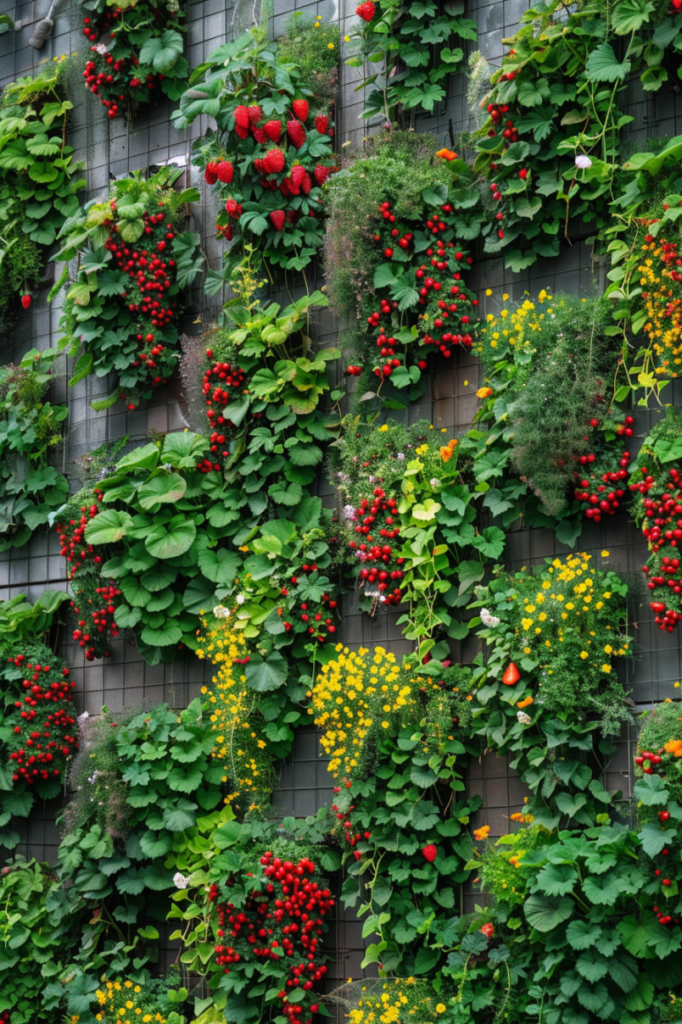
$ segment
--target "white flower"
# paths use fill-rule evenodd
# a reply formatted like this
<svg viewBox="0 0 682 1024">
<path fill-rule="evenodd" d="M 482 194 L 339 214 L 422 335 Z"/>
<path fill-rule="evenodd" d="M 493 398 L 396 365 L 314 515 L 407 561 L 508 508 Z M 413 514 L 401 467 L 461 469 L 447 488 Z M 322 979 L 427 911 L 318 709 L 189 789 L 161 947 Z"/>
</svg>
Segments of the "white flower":
<svg viewBox="0 0 682 1024">
<path fill-rule="evenodd" d="M 245 603 L 245 599 L 244 595 L 240 594 L 239 593 L 236 597 L 236 604 L 241 605 Z"/>
<path fill-rule="evenodd" d="M 84 711 L 81 715 L 78 716 L 78 723 L 82 725 L 89 718 L 89 714 L 88 711 Z"/>
<path fill-rule="evenodd" d="M 440 486 L 440 482 L 437 478 L 432 478 L 429 482 L 432 487 L 435 488 L 439 486 Z"/>
<path fill-rule="evenodd" d="M 219 604 L 213 608 L 213 614 L 215 618 L 222 619 L 226 619 L 230 616 L 230 611 L 224 606 Z"/>
<path fill-rule="evenodd" d="M 371 474 L 368 478 L 369 484 L 374 483 L 375 479 L 376 478 L 372 475 Z"/>
<path fill-rule="evenodd" d="M 531 724 L 531 718 L 523 711 L 519 710 L 517 713 L 517 718 L 520 723 L 524 725 Z"/>
<path fill-rule="evenodd" d="M 587 155 L 583 154 L 577 154 L 575 158 L 575 165 L 577 169 L 589 169 L 592 165 L 592 161 Z"/>
<path fill-rule="evenodd" d="M 349 520 L 353 520 L 355 516 L 356 512 L 355 508 L 349 504 L 345 504 L 343 511 L 343 515 L 345 519 Z"/>
<path fill-rule="evenodd" d="M 94 784 L 99 774 L 98 770 L 95 770 L 92 775 L 88 777 L 88 781 L 90 784 Z"/>
<path fill-rule="evenodd" d="M 181 872 L 177 872 L 173 877 L 173 882 L 177 889 L 186 889 L 189 884 L 189 877 L 185 876 Z"/>
<path fill-rule="evenodd" d="M 483 608 L 479 614 L 484 625 L 490 628 L 494 628 L 500 624 L 500 619 L 490 613 L 489 609 Z"/>
<path fill-rule="evenodd" d="M 107 44 L 98 44 L 94 48 L 99 55 L 104 56 L 109 52 Z"/>
<path fill-rule="evenodd" d="M 405 457 L 404 453 L 400 452 L 398 452 L 396 457 L 397 457 L 398 460 L 402 461 L 406 458 Z"/>
</svg>

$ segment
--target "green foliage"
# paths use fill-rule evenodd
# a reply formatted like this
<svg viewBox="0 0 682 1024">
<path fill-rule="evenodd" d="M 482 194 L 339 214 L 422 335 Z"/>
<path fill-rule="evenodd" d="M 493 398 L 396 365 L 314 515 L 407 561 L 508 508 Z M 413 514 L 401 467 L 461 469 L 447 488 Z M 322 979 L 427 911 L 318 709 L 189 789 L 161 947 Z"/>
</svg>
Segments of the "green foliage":
<svg viewBox="0 0 682 1024">
<path fill-rule="evenodd" d="M 323 111 L 331 109 L 335 102 L 338 83 L 338 74 L 340 35 L 339 28 L 336 22 L 322 25 L 319 14 L 316 19 L 306 15 L 301 11 L 297 11 L 286 22 L 284 35 L 277 40 L 277 55 L 279 60 L 286 65 L 295 65 L 300 69 L 301 77 L 313 90 L 316 102 Z"/>
<path fill-rule="evenodd" d="M 54 1022 L 58 1001 L 45 991 L 53 978 L 61 972 L 65 960 L 75 951 L 76 937 L 70 929 L 69 919 L 53 920 L 48 911 L 50 897 L 58 888 L 53 866 L 18 857 L 7 863 L 0 874 L 0 1013 L 6 1012 L 13 1024 L 33 1024 L 39 1022 Z"/>
<path fill-rule="evenodd" d="M 107 109 L 110 120 L 118 115 L 133 119 L 139 107 L 157 102 L 164 97 L 176 101 L 184 90 L 190 68 L 183 54 L 184 11 L 178 0 L 167 0 L 154 4 L 144 0 L 122 0 L 113 7 L 104 0 L 80 0 L 80 6 L 87 16 L 84 20 L 86 34 L 91 42 L 97 43 L 104 31 L 108 33 L 106 53 L 100 53 L 95 45 L 90 48 L 84 74 L 86 87 L 96 94 Z"/>
<path fill-rule="evenodd" d="M 68 481 L 48 461 L 50 453 L 61 441 L 61 425 L 68 413 L 68 406 L 54 406 L 44 399 L 51 382 L 50 367 L 55 354 L 42 355 L 33 350 L 24 357 L 20 366 L 7 365 L 0 369 L 0 551 L 23 546 L 38 527 L 47 523 L 51 512 L 60 506 L 68 495 Z"/>
<path fill-rule="evenodd" d="M 72 161 L 73 147 L 66 145 L 66 124 L 72 104 L 64 98 L 64 73 L 66 65 L 60 61 L 47 63 L 34 77 L 24 77 L 5 86 L 0 101 L 0 322 L 5 330 L 10 329 L 19 307 L 19 295 L 36 289 L 40 278 L 44 250 L 54 242 L 65 221 L 78 209 L 77 192 L 85 187 L 85 180 L 76 176 L 83 166 Z"/>
<path fill-rule="evenodd" d="M 255 27 L 233 41 L 222 45 L 191 73 L 189 88 L 182 96 L 172 122 L 182 131 L 202 114 L 212 117 L 218 125 L 194 142 L 194 162 L 206 171 L 208 183 L 216 184 L 218 164 L 228 162 L 233 170 L 229 180 L 217 185 L 221 205 L 231 199 L 231 208 L 218 216 L 218 228 L 227 240 L 235 239 L 235 244 L 225 256 L 223 274 L 210 274 L 207 286 L 211 293 L 218 290 L 240 258 L 243 244 L 247 241 L 261 249 L 268 265 L 303 272 L 323 241 L 319 186 L 335 167 L 328 116 L 314 117 L 315 93 L 298 67 L 279 58 L 276 42 L 269 42 L 263 28 Z M 270 170 L 264 160 L 273 149 L 280 153 L 281 170 Z M 303 167 L 306 177 L 296 185 L 291 176 L 295 164 Z M 264 131 L 265 124 L 279 123 L 275 138 Z M 305 103 L 306 117 L 299 116 L 301 103 Z M 248 122 L 250 127 L 236 123 L 236 116 Z"/>
<path fill-rule="evenodd" d="M 552 517 L 578 512 L 567 504 L 569 488 L 581 470 L 578 459 L 593 451 L 595 441 L 590 438 L 596 420 L 607 441 L 615 439 L 615 426 L 605 398 L 615 376 L 619 342 L 611 337 L 611 311 L 606 300 L 563 296 L 551 297 L 542 292 L 536 304 L 528 299 L 489 316 L 477 350 L 483 359 L 489 395 L 476 420 L 490 427 L 484 446 L 485 456 L 503 458 L 540 501 L 545 512 Z"/>
<path fill-rule="evenodd" d="M 367 96 L 363 115 L 366 119 L 381 113 L 389 123 L 399 117 L 412 123 L 416 114 L 422 111 L 432 115 L 447 96 L 447 77 L 460 69 L 464 54 L 460 44 L 464 40 L 477 40 L 476 21 L 460 17 L 464 4 L 440 4 L 433 0 L 377 0 L 373 18 L 368 22 L 364 19 L 356 34 L 359 52 L 347 61 L 350 66 L 364 68 L 366 60 L 371 65 L 382 64 L 378 72 L 371 71 L 362 81 Z"/>
<path fill-rule="evenodd" d="M 62 248 L 54 259 L 77 260 L 77 273 L 71 282 L 66 270 L 51 293 L 52 298 L 64 284 L 68 289 L 60 324 L 63 335 L 58 348 L 78 357 L 71 386 L 92 373 L 101 378 L 115 372 L 119 383 L 113 394 L 92 404 L 97 410 L 111 406 L 120 397 L 126 400 L 130 409 L 171 377 L 177 365 L 178 321 L 182 290 L 191 284 L 202 267 L 198 233 L 179 231 L 187 216 L 186 205 L 199 198 L 195 188 L 176 192 L 172 186 L 182 172 L 165 167 L 146 180 L 140 171 L 113 183 L 109 199 L 90 203 L 67 220 L 60 233 Z"/>
</svg>

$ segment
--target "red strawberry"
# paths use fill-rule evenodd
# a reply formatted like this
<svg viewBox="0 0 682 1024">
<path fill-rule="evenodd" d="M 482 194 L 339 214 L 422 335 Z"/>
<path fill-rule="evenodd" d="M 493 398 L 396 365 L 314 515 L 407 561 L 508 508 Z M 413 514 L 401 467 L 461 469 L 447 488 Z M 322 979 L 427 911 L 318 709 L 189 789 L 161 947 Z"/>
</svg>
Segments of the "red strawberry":
<svg viewBox="0 0 682 1024">
<path fill-rule="evenodd" d="M 260 144 L 267 144 L 268 138 L 263 128 L 257 127 L 253 129 L 253 136 L 256 141 Z"/>
<path fill-rule="evenodd" d="M 367 0 L 356 7 L 356 13 L 360 18 L 368 23 L 372 21 L 375 15 L 375 4 L 370 0 Z"/>
<path fill-rule="evenodd" d="M 321 115 L 316 116 L 314 124 L 317 131 L 321 134 L 325 133 L 329 124 L 329 120 L 327 116 Z"/>
<path fill-rule="evenodd" d="M 280 186 L 280 190 L 283 196 L 287 196 L 292 194 L 292 182 L 290 177 L 286 177 L 282 182 Z M 298 192 L 294 193 L 298 195 Z"/>
<path fill-rule="evenodd" d="M 254 158 L 254 167 L 259 175 L 264 175 L 268 172 L 267 167 L 265 161 L 261 158 Z"/>
<path fill-rule="evenodd" d="M 238 125 L 235 125 L 235 131 L 240 139 L 245 140 L 249 135 L 249 129 L 242 127 Z"/>
<path fill-rule="evenodd" d="M 317 184 L 322 185 L 332 173 L 332 169 L 328 167 L 318 164 L 314 170 L 314 177 Z"/>
<path fill-rule="evenodd" d="M 205 169 L 205 179 L 208 184 L 211 185 L 215 184 L 218 179 L 217 169 L 218 165 L 214 162 L 209 162 Z"/>
<path fill-rule="evenodd" d="M 284 226 L 285 220 L 285 212 L 281 210 L 274 210 L 269 215 L 270 219 L 273 225 L 277 231 L 282 231 Z"/>
<path fill-rule="evenodd" d="M 226 201 L 225 208 L 226 212 L 232 217 L 240 217 L 242 210 L 241 204 L 239 204 L 233 199 L 231 198 Z"/>
<path fill-rule="evenodd" d="M 285 159 L 283 151 L 277 148 L 269 150 L 264 159 L 265 166 L 268 173 L 280 173 L 284 167 Z"/>
<path fill-rule="evenodd" d="M 287 135 L 296 149 L 300 149 L 304 144 L 306 140 L 306 134 L 301 122 L 294 120 L 287 121 Z"/>
<path fill-rule="evenodd" d="M 425 858 L 429 863 L 433 863 L 436 859 L 437 855 L 437 847 L 433 844 L 426 844 L 422 849 L 422 853 Z"/>
<path fill-rule="evenodd" d="M 217 174 L 218 180 L 222 183 L 229 184 L 232 182 L 234 169 L 232 164 L 228 161 L 221 161 L 217 166 Z"/>
<path fill-rule="evenodd" d="M 239 105 L 235 108 L 234 113 L 235 125 L 245 129 L 249 129 L 251 125 L 248 109 L 244 105 Z"/>
<path fill-rule="evenodd" d="M 303 99 L 295 99 L 292 104 L 292 108 L 296 117 L 301 121 L 306 121 L 309 113 L 309 105 L 307 101 Z"/>
<path fill-rule="evenodd" d="M 306 175 L 305 168 L 301 165 L 296 165 L 292 168 L 290 177 L 292 185 L 290 186 L 291 190 L 294 194 L 298 194 L 300 191 Z"/>
<path fill-rule="evenodd" d="M 248 107 L 247 112 L 250 124 L 256 126 L 261 119 L 262 115 L 261 107 L 257 105 L 253 105 Z"/>
<path fill-rule="evenodd" d="M 265 124 L 263 129 L 266 135 L 275 143 L 279 142 L 282 132 L 282 123 L 278 120 L 270 120 Z"/>
<path fill-rule="evenodd" d="M 222 230 L 223 238 L 227 241 L 231 241 L 233 237 L 232 225 L 227 224 Z"/>
<path fill-rule="evenodd" d="M 312 186 L 312 180 L 310 174 L 306 171 L 302 181 L 301 188 L 304 194 L 308 195 L 310 193 Z"/>
<path fill-rule="evenodd" d="M 21 303 L 24 309 L 26 310 L 30 307 L 32 299 L 30 294 L 26 293 L 21 298 Z"/>
</svg>

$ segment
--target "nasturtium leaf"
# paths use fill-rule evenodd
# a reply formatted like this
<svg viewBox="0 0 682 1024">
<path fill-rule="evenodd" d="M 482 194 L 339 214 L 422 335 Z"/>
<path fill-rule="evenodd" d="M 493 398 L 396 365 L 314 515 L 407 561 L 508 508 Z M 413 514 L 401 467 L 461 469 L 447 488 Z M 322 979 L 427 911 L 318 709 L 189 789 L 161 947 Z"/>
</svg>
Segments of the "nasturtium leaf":
<svg viewBox="0 0 682 1024">
<path fill-rule="evenodd" d="M 130 575 L 123 578 L 120 582 L 120 588 L 128 604 L 135 608 L 146 608 L 151 595 L 136 576 Z"/>
<path fill-rule="evenodd" d="M 530 925 L 540 932 L 549 932 L 573 915 L 574 903 L 567 895 L 560 898 L 544 896 L 536 893 L 530 896 L 524 904 L 524 913 Z"/>
<path fill-rule="evenodd" d="M 176 644 L 182 639 L 183 633 L 179 625 L 172 619 L 166 619 L 160 628 L 154 628 L 150 625 L 145 626 L 140 635 L 142 642 L 152 647 L 164 647 Z"/>
<path fill-rule="evenodd" d="M 149 830 L 140 835 L 140 847 L 146 856 L 153 859 L 166 855 L 170 850 L 172 846 L 172 840 L 169 834 L 164 832 L 160 834 Z"/>
<path fill-rule="evenodd" d="M 283 656 L 277 652 L 271 652 L 266 658 L 256 655 L 251 656 L 250 662 L 246 666 L 245 671 L 247 687 L 261 693 L 277 690 L 285 683 L 288 671 L 287 663 Z"/>
</svg>

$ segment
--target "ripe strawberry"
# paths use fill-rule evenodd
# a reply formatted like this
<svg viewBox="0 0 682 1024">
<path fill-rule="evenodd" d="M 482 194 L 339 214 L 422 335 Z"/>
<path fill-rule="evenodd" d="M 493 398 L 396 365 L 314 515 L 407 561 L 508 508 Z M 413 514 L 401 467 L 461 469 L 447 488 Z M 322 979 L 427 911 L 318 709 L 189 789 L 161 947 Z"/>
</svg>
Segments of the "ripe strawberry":
<svg viewBox="0 0 682 1024">
<path fill-rule="evenodd" d="M 250 124 L 253 126 L 257 125 L 261 119 L 262 115 L 261 107 L 257 105 L 253 105 L 248 107 L 247 112 Z"/>
<path fill-rule="evenodd" d="M 280 173 L 284 167 L 285 159 L 283 151 L 278 148 L 270 149 L 264 158 L 264 162 L 267 173 Z"/>
<path fill-rule="evenodd" d="M 309 105 L 307 101 L 303 99 L 295 99 L 292 104 L 292 108 L 296 117 L 301 121 L 306 121 L 309 113 Z"/>
<path fill-rule="evenodd" d="M 280 140 L 282 132 L 282 123 L 278 120 L 270 120 L 265 124 L 263 129 L 268 138 L 276 143 Z"/>
<path fill-rule="evenodd" d="M 301 186 L 303 193 L 307 195 L 310 193 L 312 186 L 312 180 L 310 174 L 307 172 L 305 172 Z"/>
<path fill-rule="evenodd" d="M 268 138 L 263 128 L 257 127 L 253 129 L 253 136 L 256 142 L 263 145 L 267 144 Z"/>
<path fill-rule="evenodd" d="M 299 193 L 306 175 L 305 168 L 301 165 L 295 165 L 291 171 L 290 179 L 291 183 L 290 188 L 295 195 Z"/>
<path fill-rule="evenodd" d="M 255 169 L 259 175 L 264 175 L 268 172 L 267 167 L 265 161 L 261 158 L 255 158 L 253 163 Z"/>
<path fill-rule="evenodd" d="M 433 844 L 426 844 L 422 849 L 422 853 L 425 858 L 429 863 L 433 863 L 436 859 L 437 855 L 437 847 Z"/>
<path fill-rule="evenodd" d="M 372 21 L 375 15 L 375 4 L 370 0 L 367 0 L 356 7 L 356 13 L 360 18 L 368 23 Z"/>
<path fill-rule="evenodd" d="M 205 169 L 205 179 L 208 184 L 211 185 L 215 184 L 218 179 L 217 168 L 218 166 L 216 162 L 209 162 Z"/>
<path fill-rule="evenodd" d="M 234 171 L 233 166 L 229 161 L 221 161 L 217 166 L 217 176 L 219 181 L 226 184 L 230 184 L 233 179 L 233 175 Z"/>
<path fill-rule="evenodd" d="M 306 140 L 306 134 L 301 122 L 294 120 L 287 121 L 287 135 L 296 149 L 300 149 L 304 144 Z"/>
<path fill-rule="evenodd" d="M 280 186 L 280 190 L 283 196 L 288 196 L 292 194 L 299 194 L 298 192 L 292 193 L 292 181 L 290 177 L 286 177 L 282 182 Z"/>
<path fill-rule="evenodd" d="M 231 198 L 226 201 L 225 208 L 226 212 L 232 217 L 240 217 L 242 210 L 241 204 L 237 203 L 234 199 Z"/>
<path fill-rule="evenodd" d="M 30 294 L 26 293 L 21 298 L 21 303 L 24 309 L 26 310 L 30 307 L 32 299 Z"/>
<path fill-rule="evenodd" d="M 234 113 L 235 125 L 245 129 L 249 129 L 251 125 L 248 109 L 244 105 L 239 105 L 235 108 Z"/>
<path fill-rule="evenodd" d="M 316 130 L 321 134 L 325 133 L 329 124 L 329 118 L 323 115 L 319 115 L 315 117 L 315 122 L 314 122 Z"/>
<path fill-rule="evenodd" d="M 277 231 L 282 231 L 284 226 L 285 220 L 285 212 L 281 210 L 274 210 L 269 215 L 270 219 L 273 225 Z"/>
<path fill-rule="evenodd" d="M 242 127 L 238 125 L 235 125 L 235 131 L 240 139 L 245 140 L 249 135 L 249 129 Z"/>
<path fill-rule="evenodd" d="M 332 169 L 328 167 L 318 164 L 314 170 L 314 177 L 317 184 L 322 185 L 332 173 Z"/>
</svg>

